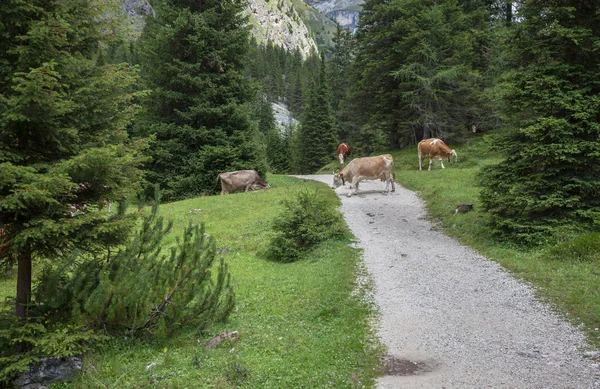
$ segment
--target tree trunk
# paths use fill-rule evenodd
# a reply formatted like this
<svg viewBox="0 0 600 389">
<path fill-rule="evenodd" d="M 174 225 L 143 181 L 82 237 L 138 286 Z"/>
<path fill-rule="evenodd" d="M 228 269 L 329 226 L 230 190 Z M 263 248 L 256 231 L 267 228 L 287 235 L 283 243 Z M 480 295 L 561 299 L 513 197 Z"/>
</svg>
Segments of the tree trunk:
<svg viewBox="0 0 600 389">
<path fill-rule="evenodd" d="M 509 25 L 512 23 L 513 15 L 513 9 L 512 11 L 513 4 L 511 1 L 507 1 L 505 6 L 506 8 L 506 24 Z"/>
<path fill-rule="evenodd" d="M 30 247 L 28 243 L 19 254 L 18 259 L 17 293 L 16 302 L 16 316 L 18 317 L 25 318 L 27 313 L 28 306 L 31 300 L 31 286 L 32 264 Z"/>
</svg>

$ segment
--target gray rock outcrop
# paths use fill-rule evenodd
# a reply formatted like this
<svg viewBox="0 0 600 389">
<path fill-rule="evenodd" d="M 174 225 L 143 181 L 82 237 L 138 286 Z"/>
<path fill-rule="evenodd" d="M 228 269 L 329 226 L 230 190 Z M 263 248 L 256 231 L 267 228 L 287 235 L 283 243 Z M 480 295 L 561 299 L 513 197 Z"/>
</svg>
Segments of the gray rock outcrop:
<svg viewBox="0 0 600 389">
<path fill-rule="evenodd" d="M 31 365 L 28 371 L 25 372 L 14 381 L 15 388 L 28 389 L 44 389 L 54 383 L 67 381 L 73 378 L 82 368 L 82 359 L 79 357 L 67 357 L 63 358 L 43 358 L 39 364 Z"/>
</svg>

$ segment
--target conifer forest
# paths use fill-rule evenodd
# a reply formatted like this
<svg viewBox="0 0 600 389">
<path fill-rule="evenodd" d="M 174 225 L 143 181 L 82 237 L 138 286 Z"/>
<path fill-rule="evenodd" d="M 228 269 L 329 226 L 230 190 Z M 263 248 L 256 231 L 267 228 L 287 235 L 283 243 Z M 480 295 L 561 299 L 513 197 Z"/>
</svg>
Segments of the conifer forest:
<svg viewBox="0 0 600 389">
<path fill-rule="evenodd" d="M 439 138 L 458 145 L 483 139 L 502 157 L 499 163 L 484 168 L 478 178 L 488 226 L 506 241 L 528 245 L 554 234 L 600 231 L 600 2 L 581 0 L 365 0 L 355 33 L 338 26 L 330 44 L 306 54 L 297 49 L 290 50 L 251 35 L 245 0 L 150 0 L 154 14 L 145 16 L 143 29 L 134 35 L 118 0 L 3 0 L 0 5 L 0 265 L 15 268 L 18 286 L 0 320 L 0 382 L 6 382 L 41 355 L 85 352 L 107 336 L 168 336 L 187 324 L 202 329 L 226 318 L 235 307 L 235 295 L 227 264 L 215 253 L 215 242 L 201 225 L 188 225 L 169 254 L 161 254 L 162 240 L 172 227 L 159 213 L 157 204 L 219 194 L 218 174 L 251 168 L 261 175 L 313 174 L 335 160 L 335 148 L 341 141 L 353 145 L 352 158 L 413 147 L 422 139 Z M 274 105 L 286 107 L 290 116 L 276 119 Z M 137 280 L 147 287 L 132 287 Z"/>
</svg>

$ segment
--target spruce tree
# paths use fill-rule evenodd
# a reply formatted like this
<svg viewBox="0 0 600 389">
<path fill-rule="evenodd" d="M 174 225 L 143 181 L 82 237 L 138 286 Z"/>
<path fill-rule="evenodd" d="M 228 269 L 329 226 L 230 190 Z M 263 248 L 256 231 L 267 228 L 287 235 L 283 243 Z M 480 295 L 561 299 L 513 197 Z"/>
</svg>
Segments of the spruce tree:
<svg viewBox="0 0 600 389">
<path fill-rule="evenodd" d="M 313 84 L 308 105 L 305 110 L 304 117 L 300 128 L 299 141 L 303 151 L 300 156 L 299 165 L 299 169 L 301 173 L 313 173 L 331 161 L 335 153 L 335 149 L 337 141 L 337 131 L 331 107 L 331 100 L 324 53 L 322 55 L 318 81 Z"/>
<path fill-rule="evenodd" d="M 144 117 L 136 126 L 136 135 L 155 137 L 150 153 L 153 159 L 148 165 L 150 182 L 160 184 L 166 200 L 178 199 L 216 191 L 216 176 L 221 172 L 242 169 L 257 169 L 262 175 L 265 170 L 264 156 L 260 155 L 256 139 L 256 124 L 250 119 L 249 105 L 255 98 L 255 90 L 243 73 L 249 42 L 245 18 L 242 14 L 243 0 L 224 1 L 213 0 L 194 2 L 187 0 L 162 0 L 155 3 L 156 18 L 149 17 L 140 41 L 140 53 L 143 77 L 151 93 L 144 101 Z"/>
<path fill-rule="evenodd" d="M 395 44 L 395 49 L 404 54 L 403 62 L 395 64 L 396 68 L 391 74 L 398 80 L 401 104 L 407 113 L 405 122 L 401 127 L 407 128 L 407 132 L 416 131 L 416 139 L 443 138 L 449 135 L 458 133 L 468 125 L 465 121 L 469 91 L 473 89 L 467 84 L 471 70 L 469 62 L 472 34 L 463 10 L 456 0 L 447 0 L 432 3 L 417 1 L 404 2 L 402 10 L 403 27 L 396 27 L 395 32 L 401 38 Z"/>
<path fill-rule="evenodd" d="M 266 155 L 269 166 L 269 170 L 275 173 L 288 173 L 290 168 L 288 155 L 289 153 L 289 147 L 287 143 L 287 139 L 283 136 L 275 121 L 272 105 L 264 96 L 257 102 L 255 112 L 256 119 L 259 123 L 259 127 L 263 141 L 262 143 L 266 146 Z"/>
<path fill-rule="evenodd" d="M 132 221 L 122 213 L 107 213 L 102 206 L 106 200 L 121 201 L 135 189 L 141 174 L 137 167 L 140 162 L 135 146 L 128 143 L 125 129 L 135 110 L 131 103 L 134 96 L 133 87 L 137 81 L 137 74 L 127 66 L 97 66 L 95 57 L 106 30 L 105 1 L 74 0 L 66 2 L 59 0 L 6 0 L 0 6 L 0 143 L 0 223 L 6 234 L 4 242 L 18 261 L 16 316 L 25 317 L 31 302 L 32 261 L 65 255 L 75 247 L 91 251 L 119 243 L 126 237 Z"/>
<path fill-rule="evenodd" d="M 380 129 L 388 138 L 390 147 L 403 147 L 423 137 L 450 135 L 470 127 L 474 101 L 471 95 L 478 89 L 472 67 L 480 53 L 475 54 L 476 44 L 472 43 L 473 36 L 486 27 L 482 20 L 472 17 L 472 13 L 480 13 L 480 5 L 475 2 L 472 7 L 456 0 L 432 1 L 397 1 L 367 0 L 360 18 L 357 34 L 356 58 L 350 72 L 353 80 L 350 89 L 351 110 L 363 113 L 358 118 L 362 126 Z"/>
<path fill-rule="evenodd" d="M 599 79 L 600 59 L 597 50 L 600 45 L 600 8 L 596 2 L 558 1 L 550 4 L 540 1 L 523 2 L 509 49 L 511 65 L 515 70 L 508 75 L 509 87 L 506 100 L 508 114 L 513 127 L 498 143 L 499 148 L 506 153 L 506 158 L 496 166 L 485 169 L 480 200 L 490 213 L 491 226 L 498 233 L 520 242 L 539 243 L 570 230 L 589 229 L 600 230 L 600 88 Z"/>
<path fill-rule="evenodd" d="M 332 40 L 335 44 L 331 50 L 331 54 L 328 63 L 328 75 L 330 82 L 332 93 L 332 109 L 337 113 L 340 108 L 340 102 L 346 95 L 349 85 L 348 70 L 353 59 L 354 44 L 354 37 L 350 31 L 341 27 L 339 24 L 336 24 L 336 33 Z"/>
</svg>

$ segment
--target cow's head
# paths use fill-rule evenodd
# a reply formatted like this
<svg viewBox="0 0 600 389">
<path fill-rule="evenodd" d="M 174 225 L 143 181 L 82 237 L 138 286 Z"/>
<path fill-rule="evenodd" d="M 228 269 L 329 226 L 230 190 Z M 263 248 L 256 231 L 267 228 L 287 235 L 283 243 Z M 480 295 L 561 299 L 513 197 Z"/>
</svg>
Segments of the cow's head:
<svg viewBox="0 0 600 389">
<path fill-rule="evenodd" d="M 454 162 L 458 162 L 458 159 L 456 151 L 453 149 L 452 148 L 450 155 L 448 157 L 448 162 L 450 162 L 451 158 L 452 156 L 454 160 Z"/>
<path fill-rule="evenodd" d="M 343 185 L 345 185 L 345 181 L 343 173 L 339 172 L 341 173 L 334 174 L 333 181 L 333 188 L 335 189 Z"/>
</svg>

